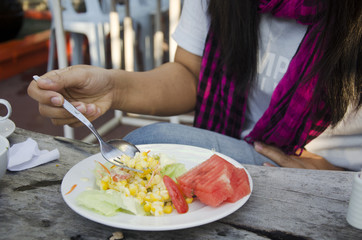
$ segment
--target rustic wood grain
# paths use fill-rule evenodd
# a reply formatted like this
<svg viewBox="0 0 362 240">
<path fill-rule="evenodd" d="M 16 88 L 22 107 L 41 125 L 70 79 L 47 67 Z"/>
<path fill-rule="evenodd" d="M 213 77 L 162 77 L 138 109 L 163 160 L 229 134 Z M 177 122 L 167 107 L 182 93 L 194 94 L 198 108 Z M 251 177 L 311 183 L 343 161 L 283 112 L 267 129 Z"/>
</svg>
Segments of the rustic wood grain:
<svg viewBox="0 0 362 240">
<path fill-rule="evenodd" d="M 58 148 L 60 152 L 60 159 L 38 167 L 19 172 L 7 172 L 0 182 L 0 239 L 109 239 L 114 232 L 122 231 L 125 239 L 295 239 L 361 239 L 362 231 L 351 227 L 346 221 L 346 216 L 354 172 L 322 171 L 265 167 L 245 165 L 253 179 L 254 189 L 249 201 L 240 209 L 234 213 L 216 222 L 184 230 L 156 232 L 123 230 L 105 226 L 91 221 L 82 217 L 71 210 L 63 201 L 60 191 L 60 185 L 63 177 L 70 168 L 78 162 L 99 151 L 97 146 L 81 143 L 70 144 L 57 141 L 51 136 L 32 132 L 18 128 L 8 140 L 13 144 L 24 141 L 30 137 L 38 142 L 40 149 L 51 149 Z"/>
</svg>

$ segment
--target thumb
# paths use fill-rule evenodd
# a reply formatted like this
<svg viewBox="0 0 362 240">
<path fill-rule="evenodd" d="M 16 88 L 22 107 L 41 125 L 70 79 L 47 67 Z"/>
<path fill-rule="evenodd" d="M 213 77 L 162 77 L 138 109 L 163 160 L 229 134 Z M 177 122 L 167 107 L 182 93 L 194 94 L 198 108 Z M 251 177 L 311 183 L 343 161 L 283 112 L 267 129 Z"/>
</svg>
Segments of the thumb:
<svg viewBox="0 0 362 240">
<path fill-rule="evenodd" d="M 86 71 L 82 71 L 82 68 L 77 68 L 77 66 L 71 66 L 64 68 L 51 71 L 41 76 L 39 80 L 37 81 L 38 83 L 39 88 L 46 90 L 50 90 L 59 92 L 64 89 L 67 88 L 73 87 L 77 87 L 81 88 L 83 83 L 83 80 L 86 79 Z"/>
<path fill-rule="evenodd" d="M 39 88 L 45 90 L 51 90 L 56 91 L 60 89 L 58 86 L 57 82 L 52 79 L 47 77 L 44 75 L 43 75 L 36 81 Z"/>
</svg>

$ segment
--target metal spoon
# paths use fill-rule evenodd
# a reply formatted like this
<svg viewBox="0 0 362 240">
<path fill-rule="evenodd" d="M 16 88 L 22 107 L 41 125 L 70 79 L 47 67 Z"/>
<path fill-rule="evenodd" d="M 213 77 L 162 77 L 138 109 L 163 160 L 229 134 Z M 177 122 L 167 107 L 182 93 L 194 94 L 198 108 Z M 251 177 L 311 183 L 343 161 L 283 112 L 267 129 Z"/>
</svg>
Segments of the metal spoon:
<svg viewBox="0 0 362 240">
<path fill-rule="evenodd" d="M 102 156 L 108 161 L 113 164 L 126 169 L 142 173 L 144 171 L 128 167 L 121 162 L 119 158 L 123 155 L 126 155 L 132 157 L 138 152 L 140 152 L 138 148 L 132 144 L 123 140 L 119 139 L 112 140 L 110 143 L 105 142 L 97 131 L 88 119 L 71 104 L 65 99 L 64 100 L 63 107 L 74 116 L 90 129 L 95 136 L 99 142 Z M 34 75 L 33 78 L 36 81 L 41 77 Z"/>
</svg>

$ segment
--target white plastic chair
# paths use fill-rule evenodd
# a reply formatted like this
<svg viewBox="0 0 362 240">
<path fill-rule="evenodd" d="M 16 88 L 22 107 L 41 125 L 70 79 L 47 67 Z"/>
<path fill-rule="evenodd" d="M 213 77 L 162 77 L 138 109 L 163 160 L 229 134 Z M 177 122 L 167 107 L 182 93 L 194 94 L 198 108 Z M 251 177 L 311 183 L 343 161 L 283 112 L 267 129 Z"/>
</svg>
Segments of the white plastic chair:
<svg viewBox="0 0 362 240">
<path fill-rule="evenodd" d="M 141 70 L 150 70 L 157 66 L 161 64 L 162 60 L 163 51 L 162 47 L 163 41 L 164 36 L 161 30 L 161 14 L 169 10 L 169 0 L 130 0 L 130 15 L 136 22 L 140 26 L 140 30 L 138 38 L 138 43 L 139 49 L 142 53 L 143 65 L 144 68 Z"/>
<path fill-rule="evenodd" d="M 71 0 L 60 0 L 63 9 L 62 14 L 64 31 L 71 33 L 70 37 L 72 49 L 72 55 L 71 64 L 74 65 L 83 63 L 83 44 L 84 36 L 88 38 L 90 60 L 90 64 L 95 66 L 106 67 L 106 60 L 105 41 L 106 37 L 110 32 L 109 21 L 109 12 L 103 12 L 98 0 L 84 0 L 86 11 L 79 13 L 75 11 Z M 54 28 L 56 27 L 52 23 L 52 29 L 50 39 L 50 45 L 48 61 L 48 70 L 52 70 L 54 65 L 55 45 Z M 51 11 L 52 11 L 52 5 L 50 0 L 48 3 Z"/>
<path fill-rule="evenodd" d="M 110 20 L 109 16 L 113 13 L 114 7 L 109 4 L 111 0 L 103 0 L 101 9 L 98 0 L 85 0 L 86 8 L 86 13 L 77 13 L 74 9 L 70 0 L 57 0 L 61 2 L 64 9 L 62 14 L 64 30 L 71 33 L 72 55 L 72 64 L 77 64 L 82 63 L 82 55 L 83 37 L 84 35 L 88 38 L 92 65 L 105 67 L 105 38 L 110 32 L 111 38 L 111 47 L 113 47 L 112 42 L 112 34 L 116 32 L 119 37 L 119 28 L 115 31 L 110 29 Z M 133 27 L 138 24 L 141 28 L 139 39 L 140 39 L 139 45 L 143 53 L 143 62 L 152 64 L 145 68 L 153 68 L 154 64 L 158 64 L 153 52 L 161 50 L 159 45 L 163 43 L 163 34 L 161 39 L 156 33 L 160 31 L 161 12 L 167 10 L 169 1 L 179 6 L 176 9 L 176 15 L 179 14 L 180 0 L 130 0 L 127 9 L 125 5 L 117 5 L 118 21 L 123 21 L 125 34 L 124 39 L 125 50 L 124 55 L 128 59 L 127 54 L 132 55 L 125 64 L 126 70 L 130 71 L 134 71 L 134 56 L 133 52 L 135 37 Z M 123 116 L 122 111 L 115 111 L 115 117 L 105 124 L 98 130 L 101 135 L 105 134 L 115 127 L 120 124 L 127 124 L 135 126 L 142 126 L 159 121 L 170 121 L 176 123 L 184 122 L 188 123 L 192 122 L 192 116 L 186 115 L 176 116 L 168 118 L 155 117 L 143 115 L 129 115 Z M 54 63 L 53 63 L 55 48 L 54 30 L 52 32 L 48 67 L 50 71 Z M 65 128 L 65 136 L 73 137 L 73 129 Z M 122 54 L 119 46 L 117 49 L 120 55 L 114 58 L 114 49 L 112 49 L 112 61 L 119 59 Z M 178 19 L 177 15 L 173 20 L 174 24 L 170 24 L 170 33 L 172 33 Z M 173 61 L 174 47 L 170 46 L 170 60 Z M 93 136 L 90 135 L 82 140 L 90 142 L 94 141 Z M 119 68 L 121 63 L 113 64 L 113 68 Z M 155 28 L 152 28 L 152 18 L 154 18 Z M 112 20 L 113 26 L 117 25 Z M 48 1 L 51 9 L 51 1 Z M 52 29 L 56 28 L 53 23 Z M 170 42 L 171 46 L 176 44 Z M 132 25 L 132 18 L 135 23 Z M 115 45 L 121 45 L 119 42 Z M 152 47 L 152 39 L 154 43 Z"/>
</svg>

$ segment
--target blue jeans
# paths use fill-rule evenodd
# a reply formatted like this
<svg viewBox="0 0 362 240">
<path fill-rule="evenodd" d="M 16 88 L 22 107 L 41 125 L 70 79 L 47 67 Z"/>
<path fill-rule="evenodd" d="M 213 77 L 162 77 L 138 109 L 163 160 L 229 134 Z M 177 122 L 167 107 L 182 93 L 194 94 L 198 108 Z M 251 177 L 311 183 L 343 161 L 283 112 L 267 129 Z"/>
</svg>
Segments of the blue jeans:
<svg viewBox="0 0 362 240">
<path fill-rule="evenodd" d="M 184 125 L 167 123 L 156 123 L 139 128 L 130 133 L 123 139 L 137 145 L 142 144 L 151 144 L 160 143 L 179 144 L 190 145 L 210 149 L 214 149 L 218 152 L 228 156 L 241 163 L 242 164 L 262 165 L 263 163 L 268 162 L 277 165 L 277 164 L 255 151 L 252 145 L 249 144 L 243 140 L 237 139 L 214 132 Z"/>
</svg>

